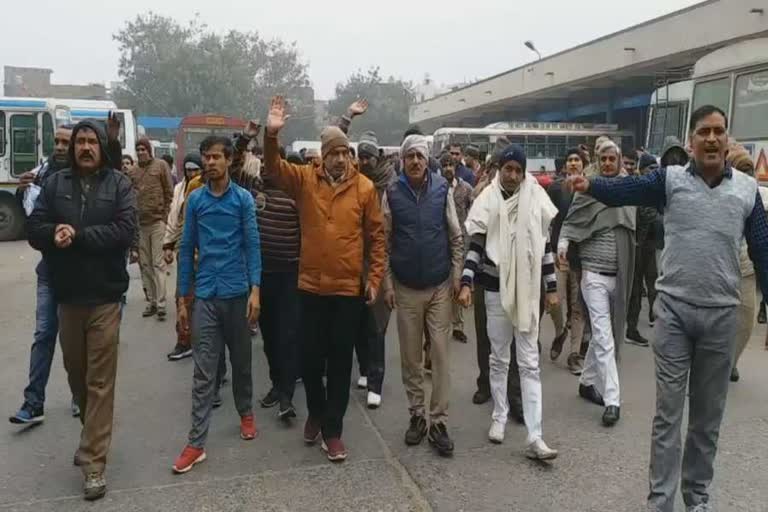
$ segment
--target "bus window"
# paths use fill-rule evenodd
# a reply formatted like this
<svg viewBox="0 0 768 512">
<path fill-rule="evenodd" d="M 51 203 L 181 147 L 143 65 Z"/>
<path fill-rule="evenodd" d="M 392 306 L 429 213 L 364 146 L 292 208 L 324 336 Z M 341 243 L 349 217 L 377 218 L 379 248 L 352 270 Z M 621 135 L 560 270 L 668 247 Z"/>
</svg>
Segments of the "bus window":
<svg viewBox="0 0 768 512">
<path fill-rule="evenodd" d="M 693 112 L 704 105 L 714 105 L 728 114 L 729 110 L 731 87 L 730 76 L 709 81 L 697 83 L 695 86 L 693 98 Z"/>
<path fill-rule="evenodd" d="M 687 119 L 687 103 L 671 103 L 667 104 L 659 104 L 653 108 L 650 130 L 649 146 L 647 149 L 653 154 L 659 154 L 663 147 L 666 137 L 673 136 L 680 140 L 684 139 L 684 130 Z"/>
<path fill-rule="evenodd" d="M 54 131 L 53 120 L 51 114 L 47 112 L 43 113 L 42 126 L 42 144 L 43 156 L 49 156 L 53 154 L 54 146 Z"/>
<path fill-rule="evenodd" d="M 37 157 L 36 144 L 37 140 L 36 119 L 36 114 L 12 114 L 10 117 L 11 153 L 11 175 L 18 176 L 34 168 L 37 164 Z"/>
<path fill-rule="evenodd" d="M 732 125 L 731 132 L 734 138 L 738 140 L 761 139 L 768 138 L 768 70 L 765 70 L 739 76 L 736 80 L 734 99 L 734 106 L 731 123 Z"/>
<path fill-rule="evenodd" d="M 6 139 L 5 134 L 5 112 L 0 111 L 0 156 L 5 156 L 5 143 Z"/>
</svg>

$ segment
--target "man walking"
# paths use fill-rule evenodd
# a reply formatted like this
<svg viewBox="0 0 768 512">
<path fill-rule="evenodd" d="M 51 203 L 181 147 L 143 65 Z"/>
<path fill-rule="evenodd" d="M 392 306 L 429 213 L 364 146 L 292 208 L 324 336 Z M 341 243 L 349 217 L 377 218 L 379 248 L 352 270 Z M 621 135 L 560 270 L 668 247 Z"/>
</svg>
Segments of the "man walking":
<svg viewBox="0 0 768 512">
<path fill-rule="evenodd" d="M 306 444 L 314 444 L 322 434 L 322 447 L 331 461 L 344 461 L 348 455 L 342 439 L 343 420 L 348 404 L 354 342 L 358 338 L 364 297 L 368 305 L 374 304 L 378 296 L 386 261 L 385 238 L 379 201 L 373 184 L 358 172 L 350 157 L 348 140 L 342 129 L 327 126 L 321 133 L 321 158 L 308 165 L 295 165 L 281 159 L 277 135 L 286 122 L 285 99 L 279 96 L 272 99 L 264 141 L 265 171 L 279 187 L 295 200 L 298 208 L 302 235 L 298 282 L 302 319 L 302 355 L 303 377 L 309 415 L 303 432 Z M 367 276 L 364 272 L 365 259 L 368 266 Z M 323 381 L 324 371 L 327 377 L 327 388 Z M 369 251 L 366 259 L 365 248 L 367 244 Z"/>
<path fill-rule="evenodd" d="M 254 201 L 250 193 L 230 180 L 229 172 L 234 150 L 230 138 L 209 135 L 200 145 L 207 185 L 188 196 L 179 259 L 179 293 L 182 304 L 179 308 L 179 321 L 183 330 L 190 328 L 189 309 L 192 309 L 192 347 L 195 366 L 193 381 L 192 424 L 187 445 L 173 465 L 174 473 L 184 473 L 206 458 L 205 447 L 219 372 L 219 362 L 225 346 L 229 349 L 235 407 L 240 417 L 240 438 L 251 441 L 257 434 L 252 408 L 252 345 L 249 326 L 257 320 L 260 308 L 261 256 Z M 194 302 L 190 296 L 191 284 L 194 278 Z M 195 252 L 197 252 L 197 270 L 193 269 Z"/>
<path fill-rule="evenodd" d="M 148 302 L 142 316 L 147 317 L 157 315 L 158 320 L 164 320 L 166 315 L 166 271 L 163 253 L 163 243 L 166 227 L 166 220 L 168 216 L 173 196 L 173 183 L 168 165 L 161 159 L 153 158 L 151 143 L 146 137 L 141 137 L 136 144 L 138 165 L 128 171 L 137 193 L 137 204 L 139 215 L 139 238 L 138 257 L 142 279 Z"/>
<path fill-rule="evenodd" d="M 73 128 L 69 154 L 70 168 L 59 171 L 46 180 L 28 223 L 29 244 L 42 252 L 44 260 L 49 269 L 54 296 L 59 305 L 60 338 L 64 363 L 73 396 L 81 411 L 80 417 L 83 428 L 75 460 L 85 474 L 84 497 L 89 500 L 99 499 L 106 493 L 105 464 L 111 439 L 118 349 L 121 298 L 127 290 L 129 281 L 125 263 L 128 250 L 134 241 L 136 209 L 134 192 L 129 179 L 114 169 L 107 156 L 107 137 L 102 125 L 87 120 L 79 123 Z"/>
<path fill-rule="evenodd" d="M 630 204 L 663 208 L 666 241 L 661 260 L 661 275 L 658 281 L 654 348 L 656 369 L 656 415 L 653 421 L 648 504 L 649 511 L 672 512 L 680 473 L 680 456 L 682 451 L 682 496 L 688 511 L 711 511 L 709 487 L 712 480 L 720 426 L 724 412 L 734 351 L 733 342 L 738 320 L 736 310 L 739 304 L 739 252 L 742 239 L 746 238 L 751 258 L 755 263 L 763 294 L 768 292 L 768 225 L 756 181 L 743 173 L 734 172 L 725 160 L 728 138 L 728 116 L 717 107 L 706 105 L 696 110 L 691 116 L 689 129 L 693 158 L 685 167 L 672 166 L 640 176 L 616 180 L 576 178 L 571 182 L 575 190 L 589 193 L 602 202 L 612 205 Z M 684 451 L 681 443 L 681 427 L 687 393 L 689 397 L 688 431 Z"/>
<path fill-rule="evenodd" d="M 450 382 L 449 343 L 451 336 L 452 301 L 457 294 L 463 255 L 463 240 L 449 183 L 441 176 L 427 172 L 428 148 L 426 137 L 412 134 L 402 143 L 400 155 L 403 161 L 403 174 L 387 190 L 382 209 L 389 227 L 391 284 L 387 282 L 387 301 L 392 308 L 396 306 L 403 381 L 410 406 L 410 425 L 405 434 L 405 443 L 410 446 L 420 444 L 425 435 L 441 456 L 453 454 L 454 444 L 448 434 L 446 425 Z M 425 324 L 430 338 L 430 359 L 432 363 L 432 389 L 429 414 L 429 430 L 425 416 L 425 393 L 422 352 Z"/>
</svg>

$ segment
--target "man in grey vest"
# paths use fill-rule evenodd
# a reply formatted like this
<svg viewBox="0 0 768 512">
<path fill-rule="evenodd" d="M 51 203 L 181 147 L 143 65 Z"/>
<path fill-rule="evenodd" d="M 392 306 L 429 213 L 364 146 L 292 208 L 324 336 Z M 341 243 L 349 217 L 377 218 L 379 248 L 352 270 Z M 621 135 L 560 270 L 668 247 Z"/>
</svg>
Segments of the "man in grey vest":
<svg viewBox="0 0 768 512">
<path fill-rule="evenodd" d="M 427 139 L 422 135 L 411 135 L 404 140 L 401 149 L 403 172 L 399 179 L 388 187 L 382 203 L 382 211 L 389 234 L 390 263 L 385 280 L 385 300 L 391 308 L 397 307 L 397 321 L 400 346 L 403 382 L 410 405 L 411 421 L 404 438 L 407 445 L 419 445 L 426 435 L 441 456 L 452 455 L 454 446 L 446 428 L 447 409 L 449 401 L 450 369 L 448 350 L 451 337 L 452 317 L 452 302 L 458 292 L 463 260 L 463 241 L 455 206 L 448 182 L 440 175 L 427 172 L 428 150 Z M 428 430 L 425 415 L 425 392 L 422 352 L 425 325 L 431 341 L 430 350 L 432 365 L 432 391 L 429 411 L 430 425 Z"/>
<path fill-rule="evenodd" d="M 656 321 L 654 346 L 657 396 L 652 435 L 648 511 L 673 512 L 680 468 L 681 429 L 687 382 L 690 386 L 688 431 L 682 461 L 682 495 L 688 512 L 703 512 L 711 510 L 709 491 L 720 426 L 724 411 L 733 356 L 740 288 L 739 249 L 745 237 L 751 258 L 755 264 L 763 293 L 768 292 L 768 225 L 755 179 L 732 169 L 725 161 L 728 139 L 726 114 L 716 107 L 707 104 L 692 113 L 689 130 L 694 159 L 684 167 L 672 166 L 643 175 L 616 180 L 573 178 L 570 182 L 576 191 L 587 192 L 608 205 L 656 206 L 664 211 L 665 245 L 661 260 L 661 275 L 657 283 Z"/>
</svg>

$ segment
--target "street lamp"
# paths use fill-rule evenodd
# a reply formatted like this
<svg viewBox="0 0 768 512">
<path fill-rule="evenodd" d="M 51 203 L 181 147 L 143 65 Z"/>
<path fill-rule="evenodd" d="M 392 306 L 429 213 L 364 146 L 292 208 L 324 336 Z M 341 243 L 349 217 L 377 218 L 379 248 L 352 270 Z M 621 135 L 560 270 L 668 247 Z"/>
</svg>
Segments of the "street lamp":
<svg viewBox="0 0 768 512">
<path fill-rule="evenodd" d="M 537 54 L 539 61 L 542 58 L 540 53 L 537 49 L 534 44 L 532 40 L 528 40 L 524 42 L 524 45 L 529 49 Z"/>
</svg>

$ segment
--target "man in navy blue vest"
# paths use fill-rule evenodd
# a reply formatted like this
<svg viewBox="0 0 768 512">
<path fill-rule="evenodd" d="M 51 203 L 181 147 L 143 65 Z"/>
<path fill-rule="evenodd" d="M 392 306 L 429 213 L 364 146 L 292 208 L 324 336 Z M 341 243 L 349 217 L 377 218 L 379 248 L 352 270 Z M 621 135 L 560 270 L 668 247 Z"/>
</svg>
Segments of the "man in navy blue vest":
<svg viewBox="0 0 768 512">
<path fill-rule="evenodd" d="M 454 445 L 447 432 L 446 423 L 450 382 L 448 348 L 451 337 L 452 319 L 452 300 L 458 292 L 463 252 L 462 234 L 448 182 L 440 175 L 428 172 L 428 148 L 426 138 L 421 135 L 411 135 L 404 140 L 401 149 L 403 171 L 398 180 L 388 187 L 381 207 L 389 229 L 390 261 L 385 287 L 385 299 L 392 308 L 396 307 L 403 380 L 410 406 L 411 420 L 405 438 L 406 445 L 419 445 L 426 435 L 441 456 L 452 455 Z M 428 430 L 425 415 L 425 395 L 422 358 L 422 343 L 425 327 L 431 338 L 432 392 L 430 403 L 430 425 Z"/>
</svg>

